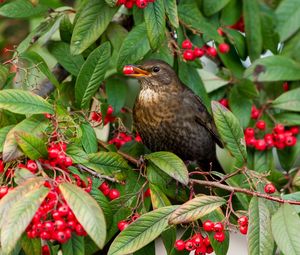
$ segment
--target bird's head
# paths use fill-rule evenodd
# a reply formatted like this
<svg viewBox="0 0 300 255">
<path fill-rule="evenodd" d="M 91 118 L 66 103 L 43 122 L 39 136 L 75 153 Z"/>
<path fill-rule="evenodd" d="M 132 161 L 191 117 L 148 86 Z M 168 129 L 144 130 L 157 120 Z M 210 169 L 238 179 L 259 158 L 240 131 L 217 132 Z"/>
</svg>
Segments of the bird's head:
<svg viewBox="0 0 300 255">
<path fill-rule="evenodd" d="M 129 65 L 124 67 L 123 72 L 126 76 L 137 78 L 140 82 L 143 88 L 148 88 L 155 89 L 161 87 L 169 87 L 178 84 L 178 80 L 177 75 L 171 66 L 165 62 L 160 60 L 148 60 L 139 65 Z"/>
</svg>

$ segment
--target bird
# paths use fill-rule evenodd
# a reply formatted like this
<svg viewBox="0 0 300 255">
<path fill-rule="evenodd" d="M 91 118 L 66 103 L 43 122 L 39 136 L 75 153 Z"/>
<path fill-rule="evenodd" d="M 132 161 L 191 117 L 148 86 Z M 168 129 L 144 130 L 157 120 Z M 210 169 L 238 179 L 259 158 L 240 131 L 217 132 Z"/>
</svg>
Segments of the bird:
<svg viewBox="0 0 300 255">
<path fill-rule="evenodd" d="M 216 156 L 216 143 L 223 149 L 223 144 L 213 119 L 211 115 L 202 101 L 194 92 L 181 82 L 174 69 L 167 63 L 161 60 L 151 59 L 153 60 L 147 60 L 140 65 L 129 65 L 123 70 L 125 75 L 129 77 L 137 78 L 141 88 L 134 105 L 133 110 L 133 120 L 135 128 L 141 137 L 143 142 L 152 152 L 161 151 L 168 151 L 174 153 L 184 161 L 196 161 L 201 169 L 205 171 L 213 170 L 222 171 Z"/>
</svg>

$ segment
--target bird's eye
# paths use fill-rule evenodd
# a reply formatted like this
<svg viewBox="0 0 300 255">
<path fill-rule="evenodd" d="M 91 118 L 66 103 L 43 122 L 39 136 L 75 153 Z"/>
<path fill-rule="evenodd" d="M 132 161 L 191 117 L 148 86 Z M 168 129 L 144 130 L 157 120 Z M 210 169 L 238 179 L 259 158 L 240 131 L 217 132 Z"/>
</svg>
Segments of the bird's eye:
<svg viewBox="0 0 300 255">
<path fill-rule="evenodd" d="M 156 73 L 160 71 L 160 68 L 158 66 L 154 66 L 152 69 L 154 73 L 155 72 Z"/>
</svg>

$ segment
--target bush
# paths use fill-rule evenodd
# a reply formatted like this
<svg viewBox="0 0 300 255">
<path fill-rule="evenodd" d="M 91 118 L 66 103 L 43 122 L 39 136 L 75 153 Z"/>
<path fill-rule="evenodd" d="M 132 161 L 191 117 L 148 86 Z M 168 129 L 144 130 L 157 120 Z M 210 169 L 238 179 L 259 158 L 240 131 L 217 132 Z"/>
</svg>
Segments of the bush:
<svg viewBox="0 0 300 255">
<path fill-rule="evenodd" d="M 299 165 L 297 161 L 300 149 L 299 136 L 300 114 L 300 88 L 299 21 L 299 2 L 292 0 L 242 0 L 202 0 L 186 1 L 164 0 L 102 0 L 68 1 L 44 1 L 12 0 L 1 4 L 0 13 L 3 17 L 2 57 L 3 63 L 0 67 L 0 146 L 2 157 L 0 164 L 1 181 L 0 204 L 1 254 L 56 254 L 61 250 L 63 254 L 92 254 L 99 252 L 110 255 L 135 254 L 155 254 L 154 239 L 161 237 L 168 255 L 187 254 L 193 249 L 198 254 L 208 254 L 213 251 L 218 255 L 227 254 L 231 230 L 248 236 L 248 254 L 275 254 L 276 250 L 289 255 L 300 254 L 299 238 L 300 220 L 298 215 L 300 202 Z M 161 59 L 172 66 L 183 83 L 197 95 L 212 115 L 225 148 L 218 150 L 218 156 L 225 172 L 218 172 L 213 169 L 199 169 L 196 164 L 184 162 L 176 155 L 167 151 L 151 151 L 143 145 L 140 135 L 133 127 L 132 110 L 139 89 L 137 81 L 123 75 L 123 66 L 136 64 L 148 59 Z M 126 66 L 124 73 L 134 72 L 131 66 Z M 177 237 L 178 228 L 184 235 Z"/>
</svg>

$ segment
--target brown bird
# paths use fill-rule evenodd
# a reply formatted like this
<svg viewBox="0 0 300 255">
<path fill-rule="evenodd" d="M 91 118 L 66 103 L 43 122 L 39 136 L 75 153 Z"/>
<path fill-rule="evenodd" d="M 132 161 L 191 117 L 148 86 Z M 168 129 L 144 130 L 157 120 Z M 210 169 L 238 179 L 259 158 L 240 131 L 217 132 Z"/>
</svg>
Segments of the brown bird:
<svg viewBox="0 0 300 255">
<path fill-rule="evenodd" d="M 197 161 L 200 167 L 204 170 L 209 170 L 211 162 L 213 171 L 222 169 L 216 158 L 216 151 L 215 142 L 223 149 L 223 145 L 221 141 L 212 117 L 199 97 L 195 95 L 192 91 L 180 81 L 177 75 L 171 66 L 163 61 L 159 60 L 148 60 L 141 65 L 135 66 L 131 66 L 132 73 L 126 75 L 138 79 L 141 86 L 141 90 L 135 103 L 133 111 L 134 124 L 144 143 L 151 151 L 169 151 L 174 153 L 184 160 Z"/>
</svg>

